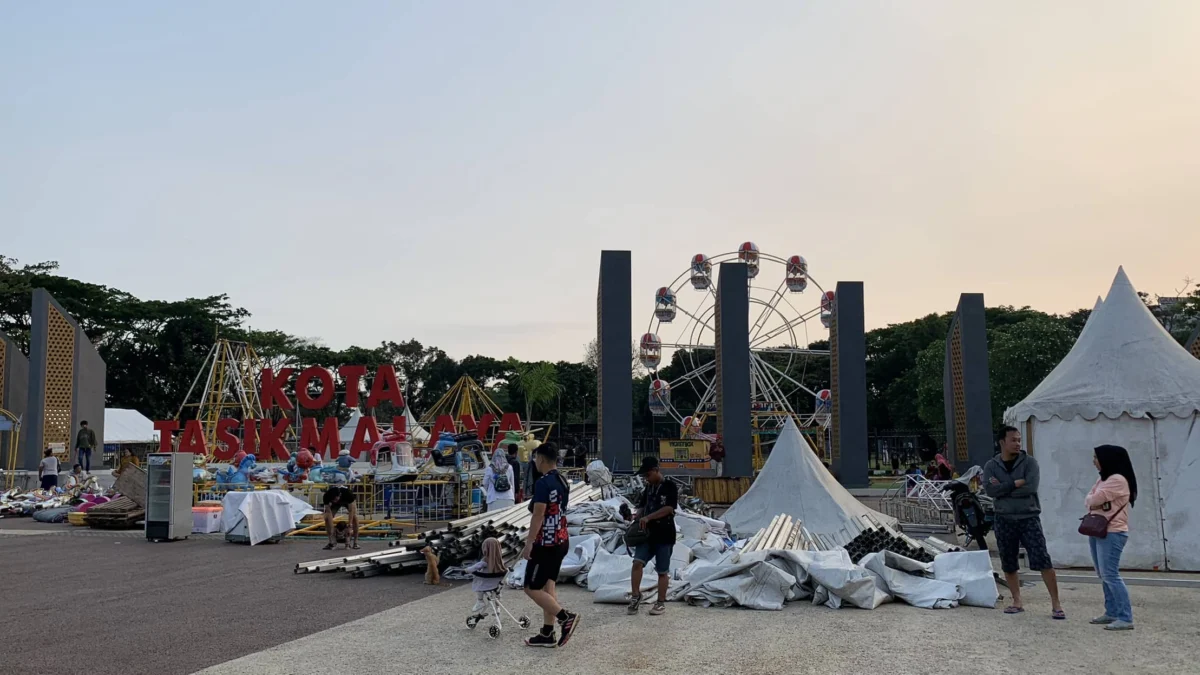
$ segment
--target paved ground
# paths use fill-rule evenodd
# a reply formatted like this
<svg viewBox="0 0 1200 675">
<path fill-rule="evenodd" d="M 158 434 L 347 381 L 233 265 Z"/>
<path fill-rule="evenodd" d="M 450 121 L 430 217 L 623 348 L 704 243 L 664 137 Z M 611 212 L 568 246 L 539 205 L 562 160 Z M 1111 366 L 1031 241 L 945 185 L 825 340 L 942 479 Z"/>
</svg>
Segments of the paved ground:
<svg viewBox="0 0 1200 675">
<path fill-rule="evenodd" d="M 829 609 L 795 602 L 780 612 L 695 608 L 673 603 L 663 617 L 626 617 L 622 606 L 592 604 L 590 594 L 569 585 L 560 596 L 583 615 L 583 625 L 572 643 L 562 650 L 528 649 L 521 644 L 522 632 L 514 629 L 493 642 L 481 629 L 467 631 L 461 622 L 473 598 L 468 589 L 457 589 L 205 670 L 202 675 L 308 675 L 410 671 L 428 673 L 525 673 L 543 670 L 557 674 L 647 672 L 656 674 L 739 673 L 876 673 L 913 674 L 983 672 L 1004 674 L 1047 673 L 1200 673 L 1193 651 L 1200 629 L 1195 619 L 1197 595 L 1167 588 L 1138 588 L 1133 595 L 1138 631 L 1113 634 L 1086 623 L 1086 618 L 1103 610 L 1099 585 L 1078 585 L 1062 589 L 1070 620 L 1052 621 L 1045 589 L 1026 589 L 1027 614 L 1012 617 L 987 609 L 922 610 L 902 605 L 886 605 L 874 611 Z M 509 593 L 506 602 L 516 612 L 534 613 L 532 604 L 517 593 Z M 333 661 L 313 656 L 328 653 L 343 655 Z"/>
<path fill-rule="evenodd" d="M 353 580 L 343 575 L 293 575 L 296 562 L 329 557 L 318 542 L 292 542 L 251 547 L 226 543 L 218 537 L 193 537 L 185 541 L 150 544 L 140 532 L 102 532 L 62 525 L 39 524 L 25 518 L 0 520 L 0 566 L 5 582 L 0 602 L 0 673 L 170 675 L 187 673 L 352 621 L 445 590 L 423 585 L 421 575 Z M 364 551 L 384 545 L 364 542 Z M 17 535 L 13 532 L 45 532 L 40 535 Z"/>
</svg>

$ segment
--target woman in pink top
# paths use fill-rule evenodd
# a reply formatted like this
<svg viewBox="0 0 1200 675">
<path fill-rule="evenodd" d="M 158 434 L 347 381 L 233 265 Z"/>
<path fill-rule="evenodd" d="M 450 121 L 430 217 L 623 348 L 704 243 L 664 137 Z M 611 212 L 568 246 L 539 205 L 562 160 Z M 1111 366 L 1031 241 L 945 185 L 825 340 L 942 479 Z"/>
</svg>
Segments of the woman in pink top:
<svg viewBox="0 0 1200 675">
<path fill-rule="evenodd" d="M 1105 614 L 1091 620 L 1092 624 L 1104 625 L 1106 630 L 1130 630 L 1134 629 L 1132 611 L 1128 590 L 1119 573 L 1120 558 L 1128 538 L 1128 510 L 1137 500 L 1137 482 L 1128 453 L 1124 447 L 1103 444 L 1094 449 L 1094 463 L 1101 476 L 1086 496 L 1085 503 L 1090 512 L 1108 519 L 1107 536 L 1103 538 L 1089 537 L 1090 550 L 1096 571 L 1102 582 L 1105 604 Z"/>
</svg>

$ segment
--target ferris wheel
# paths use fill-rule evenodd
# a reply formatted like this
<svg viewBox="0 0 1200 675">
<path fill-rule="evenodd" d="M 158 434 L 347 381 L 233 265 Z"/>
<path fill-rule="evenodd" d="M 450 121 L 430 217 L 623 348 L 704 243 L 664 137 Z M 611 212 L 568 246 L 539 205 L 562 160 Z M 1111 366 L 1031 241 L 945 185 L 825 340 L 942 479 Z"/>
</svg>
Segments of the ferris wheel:
<svg viewBox="0 0 1200 675">
<path fill-rule="evenodd" d="M 808 349 L 810 343 L 827 339 L 832 316 L 834 293 L 823 289 L 809 273 L 808 262 L 800 255 L 781 257 L 761 252 L 753 242 L 744 242 L 736 251 L 713 256 L 695 254 L 686 270 L 655 293 L 653 314 L 646 333 L 639 340 L 639 360 L 652 374 L 648 395 L 650 410 L 657 416 L 669 416 L 679 423 L 683 438 L 710 438 L 703 430 L 706 418 L 716 415 L 715 311 L 716 293 L 713 268 L 723 262 L 745 262 L 749 278 L 749 330 L 751 385 L 751 412 L 755 431 L 781 428 L 785 419 L 792 417 L 802 426 L 827 425 L 831 393 L 826 389 L 815 391 L 804 383 L 805 375 L 825 365 L 830 351 Z M 670 366 L 670 380 L 660 376 L 660 366 Z"/>
</svg>

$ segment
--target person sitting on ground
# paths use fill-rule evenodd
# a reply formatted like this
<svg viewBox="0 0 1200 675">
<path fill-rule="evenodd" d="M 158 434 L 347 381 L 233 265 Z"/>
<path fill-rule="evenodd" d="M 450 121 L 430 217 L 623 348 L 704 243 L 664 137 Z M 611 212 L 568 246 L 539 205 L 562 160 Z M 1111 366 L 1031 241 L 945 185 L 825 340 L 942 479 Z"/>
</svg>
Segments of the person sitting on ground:
<svg viewBox="0 0 1200 675">
<path fill-rule="evenodd" d="M 44 455 L 39 465 L 39 469 L 40 489 L 47 490 L 58 486 L 59 461 L 53 454 L 52 450 L 48 448 L 44 451 Z"/>
<path fill-rule="evenodd" d="M 339 485 L 333 485 L 323 495 L 324 517 L 324 522 L 329 541 L 323 550 L 332 550 L 335 546 L 336 542 L 334 524 L 334 519 L 339 509 L 345 508 L 348 516 L 350 531 L 349 543 L 351 549 L 359 549 L 358 539 L 359 531 L 359 525 L 354 492 L 347 487 Z"/>
<path fill-rule="evenodd" d="M 569 501 L 569 487 L 557 470 L 558 453 L 554 443 L 547 443 L 538 447 L 532 460 L 542 475 L 533 487 L 532 516 L 522 557 L 528 561 L 524 578 L 525 594 L 543 610 L 543 627 L 538 634 L 525 640 L 527 646 L 552 648 L 566 645 L 578 625 L 579 616 L 563 608 L 557 600 L 556 583 L 563 560 L 569 550 L 569 537 L 565 512 Z M 561 626 L 561 638 L 555 639 L 555 621 Z"/>
<path fill-rule="evenodd" d="M 665 612 L 666 595 L 669 581 L 669 569 L 676 537 L 674 514 L 678 504 L 678 490 L 673 482 L 665 480 L 657 458 L 649 456 L 643 459 L 638 475 L 644 476 L 648 484 L 642 496 L 637 515 L 641 527 L 648 535 L 647 540 L 635 547 L 631 581 L 631 599 L 627 609 L 628 614 L 636 614 L 642 601 L 641 584 L 644 566 L 653 558 L 658 577 L 657 600 L 650 610 L 650 615 L 660 615 Z"/>
<path fill-rule="evenodd" d="M 67 481 L 67 488 L 76 488 L 82 486 L 87 476 L 83 471 L 80 464 L 75 464 L 70 474 L 68 474 Z"/>
</svg>

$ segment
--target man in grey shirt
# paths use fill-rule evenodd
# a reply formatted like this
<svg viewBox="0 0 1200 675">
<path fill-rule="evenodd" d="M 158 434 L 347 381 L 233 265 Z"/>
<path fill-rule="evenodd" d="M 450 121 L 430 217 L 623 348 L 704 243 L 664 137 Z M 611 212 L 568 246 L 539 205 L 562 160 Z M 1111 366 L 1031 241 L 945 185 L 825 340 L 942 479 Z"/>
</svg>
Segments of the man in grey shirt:
<svg viewBox="0 0 1200 675">
<path fill-rule="evenodd" d="M 994 503 L 995 533 L 1003 571 L 1012 596 L 1012 604 L 1003 611 L 1007 614 L 1016 614 L 1024 611 L 1021 598 L 1019 578 L 1019 547 L 1025 547 L 1030 570 L 1040 571 L 1051 599 L 1053 619 L 1066 619 L 1059 598 L 1056 576 L 1047 548 L 1040 520 L 1040 502 L 1038 495 L 1040 472 L 1036 459 L 1021 451 L 1021 434 L 1015 427 L 1002 426 L 998 434 L 1001 453 L 988 461 L 984 468 L 982 479 L 984 490 Z"/>
</svg>

